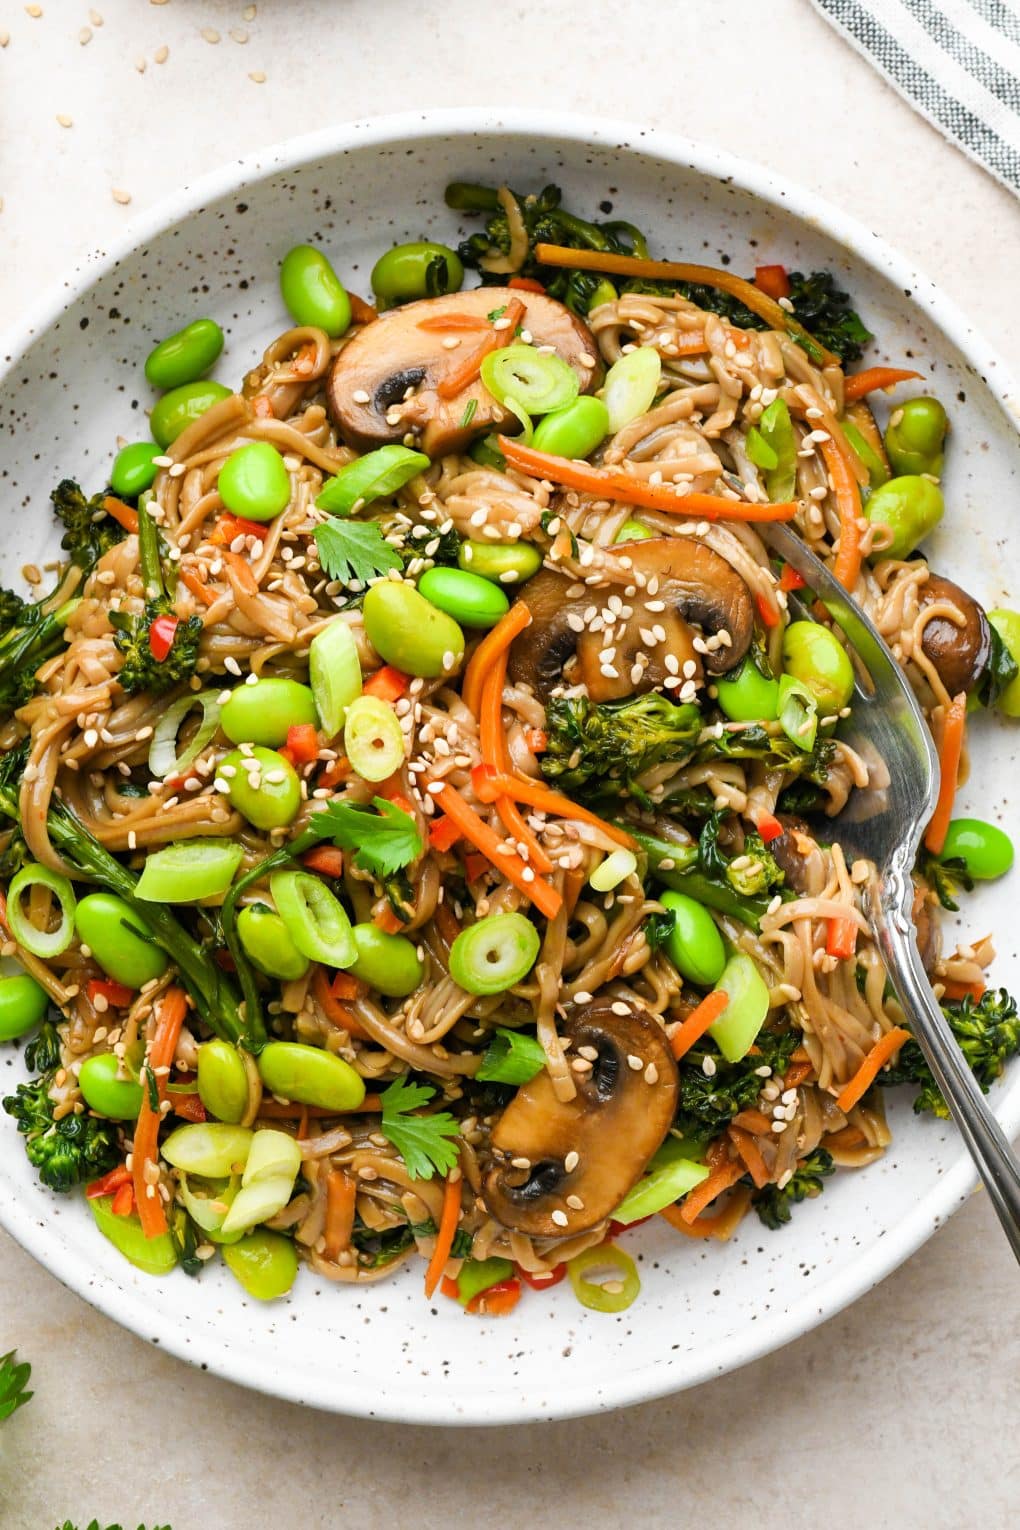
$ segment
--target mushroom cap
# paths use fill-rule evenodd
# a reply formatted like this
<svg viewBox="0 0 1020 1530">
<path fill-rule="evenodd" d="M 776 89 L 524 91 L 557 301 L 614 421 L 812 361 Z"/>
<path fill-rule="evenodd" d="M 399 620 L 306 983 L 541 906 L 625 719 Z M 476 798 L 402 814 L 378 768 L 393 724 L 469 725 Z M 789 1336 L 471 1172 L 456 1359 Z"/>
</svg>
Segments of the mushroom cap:
<svg viewBox="0 0 1020 1530">
<path fill-rule="evenodd" d="M 621 544 L 613 554 L 629 559 L 630 567 L 646 580 L 633 596 L 622 597 L 625 616 L 592 632 L 583 615 L 594 605 L 601 613 L 609 596 L 598 588 L 586 588 L 580 596 L 568 599 L 566 590 L 574 581 L 554 571 L 545 569 L 528 582 L 525 599 L 533 618 L 529 627 L 516 639 L 510 651 L 509 672 L 514 683 L 526 683 L 544 701 L 554 686 L 564 685 L 564 667 L 576 655 L 577 671 L 567 683 L 584 683 L 593 702 L 603 702 L 662 688 L 671 675 L 664 662 L 668 653 L 677 659 L 681 676 L 701 682 L 704 670 L 714 675 L 727 672 L 741 662 L 753 636 L 754 604 L 746 582 L 718 552 L 692 538 L 666 537 Z M 725 631 L 730 641 L 703 653 L 694 647 L 696 625 L 707 639 Z M 665 641 L 646 641 L 654 627 L 665 632 Z M 640 662 L 643 670 L 637 683 L 631 680 L 631 669 Z M 601 658 L 606 647 L 616 651 L 607 666 Z M 584 624 L 583 632 L 574 631 L 578 617 Z"/>
<path fill-rule="evenodd" d="M 923 631 L 922 648 L 951 695 L 970 691 L 983 673 L 991 654 L 991 636 L 988 621 L 980 604 L 953 581 L 931 573 L 919 592 L 919 601 L 922 608 L 935 603 L 949 603 L 957 608 L 964 620 L 960 627 L 947 616 L 934 616 L 926 624 Z"/>
<path fill-rule="evenodd" d="M 596 343 L 586 324 L 562 304 L 544 294 L 499 287 L 482 287 L 409 303 L 390 310 L 358 331 L 335 357 L 327 383 L 327 404 L 341 435 L 349 445 L 362 451 L 403 440 L 410 431 L 417 437 L 424 452 L 433 457 L 464 448 L 477 435 L 495 430 L 513 434 L 521 427 L 517 417 L 498 403 L 478 377 L 450 399 L 436 393 L 436 383 L 471 354 L 488 332 L 488 315 L 516 299 L 525 306 L 521 327 L 530 333 L 535 346 L 550 346 L 577 374 L 581 392 L 592 392 L 602 378 Z M 452 328 L 445 333 L 437 324 L 444 317 L 467 315 L 479 320 L 479 329 Z M 399 407 L 400 419 L 391 424 L 386 416 Z M 472 402 L 475 406 L 468 425 L 463 422 Z M 459 341 L 454 349 L 442 344 L 447 338 Z"/>
<path fill-rule="evenodd" d="M 590 1229 L 610 1215 L 642 1173 L 667 1134 L 675 1113 L 679 1092 L 678 1070 L 662 1027 L 652 1014 L 632 1004 L 620 1015 L 605 998 L 579 1009 L 559 1030 L 577 1057 L 581 1048 L 593 1048 L 597 1054 L 588 1073 L 571 1072 L 578 1093 L 572 1101 L 560 1102 L 546 1070 L 520 1088 L 493 1130 L 490 1145 L 493 1163 L 484 1180 L 483 1197 L 489 1212 L 504 1226 L 536 1237 L 564 1237 Z M 566 1159 L 576 1152 L 574 1168 L 566 1169 Z M 528 1169 L 513 1166 L 516 1159 L 529 1162 Z M 553 1212 L 560 1212 L 567 1222 L 553 1220 Z"/>
</svg>

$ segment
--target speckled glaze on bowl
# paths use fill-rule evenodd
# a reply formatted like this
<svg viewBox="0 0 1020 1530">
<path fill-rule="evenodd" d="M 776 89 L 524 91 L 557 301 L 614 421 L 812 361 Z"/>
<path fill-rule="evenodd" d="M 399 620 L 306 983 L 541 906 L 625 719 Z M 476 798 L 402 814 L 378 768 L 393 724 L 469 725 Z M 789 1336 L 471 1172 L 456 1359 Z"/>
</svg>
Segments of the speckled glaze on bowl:
<svg viewBox="0 0 1020 1530">
<path fill-rule="evenodd" d="M 948 515 L 932 560 L 991 606 L 1019 601 L 1020 533 L 994 512 L 1018 501 L 1018 391 L 982 338 L 939 292 L 860 225 L 769 173 L 709 148 L 630 126 L 546 114 L 439 112 L 344 124 L 247 158 L 179 193 L 137 223 L 117 246 L 91 255 L 0 348 L 4 577 L 54 551 L 47 492 L 61 476 L 74 475 L 92 492 L 105 482 L 116 436 L 142 437 L 151 396 L 140 366 L 153 341 L 201 314 L 216 317 L 228 336 L 215 376 L 234 384 L 285 321 L 277 293 L 278 260 L 296 241 L 319 241 L 351 288 L 366 293 L 373 259 L 393 241 L 429 236 L 453 243 L 462 230 L 441 199 L 447 180 L 461 178 L 536 188 L 555 180 L 572 207 L 630 218 L 647 230 L 654 252 L 746 269 L 770 261 L 837 272 L 878 337 L 874 359 L 915 358 L 950 409 L 954 430 L 947 480 Z M 875 1167 L 837 1174 L 822 1197 L 799 1208 L 789 1228 L 774 1234 L 750 1218 L 729 1245 L 689 1243 L 661 1221 L 644 1225 L 626 1238 L 640 1265 L 644 1290 L 635 1306 L 615 1317 L 579 1308 L 568 1286 L 527 1297 L 507 1320 L 471 1320 L 448 1301 L 424 1302 L 420 1266 L 365 1288 L 332 1287 L 303 1270 L 291 1298 L 265 1307 L 249 1300 L 222 1267 L 156 1282 L 135 1271 L 97 1234 L 81 1197 L 52 1197 L 38 1186 L 10 1120 L 0 1116 L 0 1223 L 51 1272 L 109 1316 L 171 1352 L 250 1387 L 306 1404 L 359 1415 L 430 1424 L 500 1423 L 578 1415 L 655 1398 L 707 1380 L 781 1345 L 839 1310 L 894 1269 L 964 1200 L 975 1183 L 969 1160 L 950 1126 L 915 1118 L 904 1101 L 891 1107 L 894 1147 Z M 985 817 L 1015 824 L 1015 732 L 982 717 L 974 729 L 975 780 L 962 800 Z M 966 907 L 970 931 L 999 930 L 997 977 L 1016 988 L 1018 973 L 1014 882 L 982 889 Z M 1006 1128 L 1020 1127 L 1020 1067 L 993 1094 Z M 25 1074 L 19 1050 L 0 1052 L 0 1094 Z"/>
</svg>

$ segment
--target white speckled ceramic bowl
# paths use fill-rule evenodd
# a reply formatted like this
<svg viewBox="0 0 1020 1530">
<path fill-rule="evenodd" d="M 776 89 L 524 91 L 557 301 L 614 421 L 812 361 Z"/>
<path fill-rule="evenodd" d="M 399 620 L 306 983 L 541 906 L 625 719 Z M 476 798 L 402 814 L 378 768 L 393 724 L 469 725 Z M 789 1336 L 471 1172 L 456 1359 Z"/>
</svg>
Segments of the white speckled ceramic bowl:
<svg viewBox="0 0 1020 1530">
<path fill-rule="evenodd" d="M 277 293 L 278 260 L 298 240 L 320 241 L 351 288 L 367 293 L 369 267 L 390 242 L 427 235 L 456 243 L 459 222 L 442 204 L 446 181 L 461 178 L 536 188 L 555 180 L 571 206 L 592 215 L 600 205 L 644 227 L 656 252 L 747 269 L 770 261 L 837 272 L 878 338 L 872 357 L 921 366 L 953 415 L 946 521 L 932 559 L 991 606 L 1019 600 L 1020 535 L 999 509 L 1017 503 L 1017 392 L 985 342 L 941 294 L 857 223 L 760 169 L 708 148 L 631 127 L 542 114 L 450 112 L 342 125 L 233 164 L 165 202 L 117 245 L 90 256 L 0 350 L 4 575 L 53 551 L 47 491 L 65 473 L 80 477 L 91 492 L 105 482 L 115 436 L 141 437 L 150 396 L 140 365 L 154 341 L 200 314 L 215 316 L 229 337 L 216 375 L 235 382 L 285 321 Z M 568 1285 L 527 1297 L 507 1320 L 471 1320 L 452 1303 L 423 1300 L 420 1266 L 365 1289 L 329 1286 L 304 1270 L 290 1299 L 266 1307 L 250 1301 L 221 1267 L 157 1282 L 135 1271 L 99 1236 L 80 1197 L 52 1197 L 39 1188 L 9 1119 L 0 1116 L 0 1222 L 49 1270 L 108 1315 L 171 1352 L 256 1389 L 351 1414 L 434 1424 L 510 1422 L 575 1415 L 645 1400 L 702 1382 L 787 1342 L 860 1295 L 912 1253 L 972 1190 L 975 1174 L 952 1128 L 913 1116 L 904 1101 L 891 1109 L 895 1144 L 879 1165 L 841 1174 L 781 1232 L 768 1232 L 752 1217 L 729 1245 L 690 1243 L 658 1221 L 628 1235 L 644 1281 L 639 1302 L 615 1318 L 579 1308 Z M 974 725 L 975 778 L 963 801 L 989 818 L 1014 821 L 1016 734 L 983 717 Z M 1018 987 L 1016 883 L 983 889 L 966 907 L 970 930 L 998 929 L 1001 980 Z M 1020 1068 L 1014 1068 L 993 1099 L 1007 1128 L 1020 1126 Z M 0 1054 L 0 1093 L 24 1074 L 18 1051 Z"/>
</svg>

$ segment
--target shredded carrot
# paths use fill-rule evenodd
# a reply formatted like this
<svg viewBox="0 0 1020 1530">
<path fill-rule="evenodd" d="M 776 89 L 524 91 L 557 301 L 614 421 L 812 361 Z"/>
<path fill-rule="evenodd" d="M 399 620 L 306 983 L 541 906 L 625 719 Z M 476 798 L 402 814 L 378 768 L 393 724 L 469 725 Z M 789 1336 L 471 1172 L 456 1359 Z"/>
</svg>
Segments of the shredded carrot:
<svg viewBox="0 0 1020 1530">
<path fill-rule="evenodd" d="M 388 702 L 394 702 L 404 695 L 409 686 L 409 677 L 394 667 L 386 665 L 374 672 L 363 684 L 363 693 Z"/>
<path fill-rule="evenodd" d="M 827 1135 L 824 1140 L 826 1146 L 846 1150 L 851 1150 L 863 1146 L 867 1143 L 867 1138 L 863 1130 L 855 1126 L 846 1126 L 839 1131 Z"/>
<path fill-rule="evenodd" d="M 893 1057 L 910 1037 L 910 1033 L 902 1027 L 893 1027 L 874 1044 L 857 1071 L 838 1096 L 836 1102 L 840 1110 L 847 1113 L 856 1105 L 873 1083 L 882 1067 Z"/>
<path fill-rule="evenodd" d="M 501 329 L 496 329 L 495 324 L 474 350 L 436 384 L 436 394 L 446 400 L 454 398 L 474 382 L 487 355 L 509 344 L 514 340 L 516 328 L 526 314 L 525 304 L 515 297 L 506 306 L 506 312 L 500 316 Z"/>
<path fill-rule="evenodd" d="M 421 331 L 432 332 L 489 331 L 491 327 L 490 322 L 483 316 L 466 312 L 431 315 L 418 321 L 416 327 Z"/>
<path fill-rule="evenodd" d="M 461 1193 L 462 1177 L 459 1170 L 454 1170 L 446 1180 L 439 1226 L 434 1250 L 426 1271 L 425 1280 L 425 1293 L 427 1298 L 431 1299 L 439 1283 L 450 1255 L 461 1212 Z"/>
<path fill-rule="evenodd" d="M 839 358 L 825 348 L 789 313 L 773 298 L 752 283 L 726 270 L 683 262 L 653 260 L 609 252 L 568 248 L 539 242 L 535 247 L 535 257 L 538 263 L 571 269 L 586 269 L 629 277 L 693 283 L 713 286 L 733 294 L 748 308 L 766 321 L 772 329 L 799 337 L 804 341 L 813 360 L 826 364 L 839 363 Z"/>
<path fill-rule="evenodd" d="M 729 996 L 724 990 L 718 989 L 708 995 L 690 1012 L 671 1038 L 671 1047 L 674 1057 L 678 1060 L 688 1052 L 722 1014 L 729 1004 Z"/>
<path fill-rule="evenodd" d="M 814 1071 L 814 1067 L 810 1060 L 799 1060 L 791 1063 L 783 1078 L 783 1090 L 798 1087 L 808 1079 Z"/>
<path fill-rule="evenodd" d="M 942 850 L 952 815 L 966 730 L 966 694 L 962 692 L 955 696 L 945 712 L 939 745 L 940 782 L 935 810 L 925 833 L 924 842 L 926 849 L 937 856 Z"/>
<path fill-rule="evenodd" d="M 833 576 L 847 591 L 852 591 L 857 581 L 861 566 L 861 535 L 858 520 L 861 514 L 860 494 L 856 479 L 843 453 L 831 438 L 821 444 L 821 452 L 835 492 L 839 517 L 839 548 L 833 568 Z"/>
<path fill-rule="evenodd" d="M 271 419 L 275 417 L 272 401 L 267 395 L 260 394 L 253 397 L 251 401 L 252 411 L 256 418 Z"/>
<path fill-rule="evenodd" d="M 343 1169 L 331 1170 L 327 1178 L 326 1195 L 326 1212 L 323 1232 L 325 1241 L 324 1254 L 329 1259 L 335 1261 L 340 1253 L 350 1246 L 354 1224 L 357 1187 L 356 1183 Z"/>
<path fill-rule="evenodd" d="M 264 543 L 269 531 L 266 525 L 229 514 L 223 514 L 218 519 L 214 527 L 206 539 L 210 545 L 219 546 L 230 545 L 237 536 L 251 536 Z"/>
<path fill-rule="evenodd" d="M 440 852 L 448 851 L 462 836 L 460 828 L 448 818 L 442 816 L 431 820 L 429 827 L 428 835 L 430 847 Z M 437 907 L 445 907 L 444 904 Z"/>
<path fill-rule="evenodd" d="M 313 994 L 329 1022 L 336 1027 L 362 1039 L 367 1039 L 367 1035 L 348 1006 L 332 987 L 330 976 L 323 966 L 317 966 L 314 971 L 311 984 Z"/>
<path fill-rule="evenodd" d="M 334 879 L 342 876 L 344 860 L 342 851 L 335 846 L 327 845 L 319 845 L 301 855 L 301 863 L 305 869 Z"/>
<path fill-rule="evenodd" d="M 616 843 L 629 849 L 635 843 L 629 834 L 558 792 L 531 778 L 516 777 L 501 771 L 486 771 L 484 782 L 473 774 L 476 792 L 485 800 L 491 795 L 491 801 L 505 794 L 538 810 L 554 816 L 587 823 L 597 828 Z"/>
<path fill-rule="evenodd" d="M 473 884 L 493 868 L 491 863 L 485 855 L 476 852 L 466 854 L 464 858 L 465 877 L 469 885 Z"/>
<path fill-rule="evenodd" d="M 211 589 L 203 582 L 193 570 L 179 568 L 179 577 L 192 594 L 196 596 L 201 602 L 208 606 L 212 605 L 219 599 L 222 592 Z"/>
<path fill-rule="evenodd" d="M 223 560 L 227 563 L 234 573 L 238 583 L 245 593 L 253 596 L 258 594 L 258 585 L 250 563 L 238 554 L 225 549 L 222 555 Z"/>
<path fill-rule="evenodd" d="M 356 324 L 365 324 L 375 321 L 379 316 L 377 308 L 353 292 L 348 292 L 350 302 L 352 321 Z"/>
<path fill-rule="evenodd" d="M 732 1187 L 744 1174 L 744 1164 L 726 1161 L 696 1187 L 685 1197 L 680 1210 L 680 1217 L 689 1225 L 694 1223 L 702 1210 L 726 1190 Z"/>
<path fill-rule="evenodd" d="M 749 1188 L 742 1186 L 735 1190 L 722 1210 L 711 1216 L 701 1215 L 692 1224 L 684 1220 L 681 1207 L 676 1205 L 667 1206 L 660 1213 L 670 1225 L 687 1237 L 694 1239 L 715 1239 L 721 1241 L 727 1241 L 746 1213 L 751 1201 L 752 1192 Z"/>
<path fill-rule="evenodd" d="M 506 285 L 511 289 L 531 292 L 541 294 L 545 293 L 546 289 L 543 283 L 534 278 L 515 276 L 508 280 Z"/>
<path fill-rule="evenodd" d="M 524 731 L 525 742 L 530 750 L 536 755 L 545 752 L 548 747 L 548 735 L 545 729 L 534 727 L 527 727 Z"/>
<path fill-rule="evenodd" d="M 532 621 L 530 610 L 523 601 L 518 600 L 481 641 L 473 653 L 465 670 L 462 687 L 462 699 L 476 718 L 480 716 L 482 690 L 485 678 L 498 654 L 508 650 L 513 641 Z"/>
<path fill-rule="evenodd" d="M 769 1182 L 770 1175 L 768 1167 L 753 1137 L 747 1132 L 731 1123 L 729 1129 L 729 1135 L 742 1161 L 750 1173 L 756 1188 L 761 1189 Z"/>
<path fill-rule="evenodd" d="M 139 1218 L 146 1238 L 153 1238 L 168 1231 L 163 1202 L 155 1184 L 150 1184 L 146 1176 L 147 1166 L 158 1166 L 158 1137 L 161 1114 L 151 1106 L 148 1088 L 142 1088 L 142 1103 L 133 1137 L 132 1176 Z M 158 1012 L 154 1037 L 149 1048 L 146 1060 L 156 1080 L 158 1099 L 161 1104 L 166 1096 L 168 1071 L 175 1055 L 179 1035 L 187 1010 L 186 994 L 181 988 L 169 988 L 163 996 Z"/>
<path fill-rule="evenodd" d="M 855 954 L 858 929 L 856 921 L 850 918 L 830 918 L 827 922 L 826 954 L 840 960 L 848 960 Z"/>
<path fill-rule="evenodd" d="M 846 402 L 854 402 L 871 392 L 890 388 L 901 382 L 922 377 L 920 372 L 883 366 L 876 366 L 844 378 L 844 398 Z"/>
<path fill-rule="evenodd" d="M 548 918 L 554 918 L 562 905 L 561 894 L 526 865 L 518 855 L 502 853 L 502 842 L 495 832 L 448 782 L 443 782 L 440 791 L 434 794 L 437 806 L 459 825 L 463 834 L 497 869 L 502 876 L 520 891 Z"/>
<path fill-rule="evenodd" d="M 982 981 L 976 980 L 971 983 L 943 979 L 944 998 L 951 1001 L 958 1001 L 970 996 L 975 1002 L 979 1001 L 986 991 L 986 984 Z"/>
<path fill-rule="evenodd" d="M 483 685 L 480 715 L 480 735 L 483 760 L 490 761 L 496 769 L 509 773 L 511 763 L 502 721 L 502 699 L 507 663 L 507 649 L 497 655 Z M 503 795 L 496 799 L 497 812 L 510 838 L 528 849 L 528 863 L 544 876 L 553 871 L 553 863 L 511 796 Z"/>
<path fill-rule="evenodd" d="M 730 1123 L 731 1127 L 735 1126 L 745 1131 L 760 1134 L 769 1133 L 771 1129 L 771 1121 L 760 1111 L 755 1108 L 746 1108 L 733 1117 Z"/>
<path fill-rule="evenodd" d="M 381 1096 L 377 1093 L 367 1093 L 360 1105 L 348 1108 L 342 1111 L 327 1107 L 313 1106 L 301 1106 L 264 1097 L 259 1108 L 259 1117 L 267 1119 L 296 1120 L 303 1114 L 314 1120 L 334 1119 L 339 1116 L 354 1113 L 379 1113 L 381 1109 Z"/>
<path fill-rule="evenodd" d="M 103 509 L 129 533 L 137 533 L 139 526 L 138 514 L 136 510 L 115 497 L 107 494 L 103 501 Z"/>
<path fill-rule="evenodd" d="M 103 1197 L 114 1193 L 122 1186 L 131 1182 L 131 1171 L 124 1165 L 120 1165 L 99 1179 L 88 1184 L 85 1193 L 87 1198 L 92 1199 Z"/>
<path fill-rule="evenodd" d="M 750 503 L 698 492 L 680 493 L 667 485 L 654 485 L 631 474 L 594 467 L 586 463 L 542 452 L 515 439 L 500 435 L 499 444 L 508 465 L 526 474 L 607 499 L 681 515 L 690 515 L 709 520 L 724 519 L 753 522 L 788 521 L 796 514 L 798 504 L 794 501 L 773 504 Z"/>
</svg>

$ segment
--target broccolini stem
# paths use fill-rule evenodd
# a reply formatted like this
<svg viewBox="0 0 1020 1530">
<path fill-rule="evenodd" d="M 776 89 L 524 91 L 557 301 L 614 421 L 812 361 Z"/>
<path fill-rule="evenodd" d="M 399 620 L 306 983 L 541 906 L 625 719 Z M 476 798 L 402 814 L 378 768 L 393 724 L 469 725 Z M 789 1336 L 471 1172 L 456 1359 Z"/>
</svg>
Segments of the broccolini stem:
<svg viewBox="0 0 1020 1530">
<path fill-rule="evenodd" d="M 473 183 L 453 182 L 448 185 L 445 192 L 446 205 L 453 210 L 473 212 L 493 212 L 500 209 L 496 190 Z"/>
<path fill-rule="evenodd" d="M 138 532 L 140 560 L 144 583 L 146 600 L 151 600 L 165 594 L 164 584 L 159 549 L 159 534 L 155 523 L 145 506 L 138 504 Z"/>
</svg>

